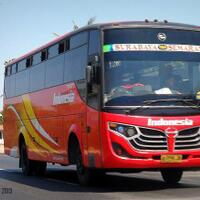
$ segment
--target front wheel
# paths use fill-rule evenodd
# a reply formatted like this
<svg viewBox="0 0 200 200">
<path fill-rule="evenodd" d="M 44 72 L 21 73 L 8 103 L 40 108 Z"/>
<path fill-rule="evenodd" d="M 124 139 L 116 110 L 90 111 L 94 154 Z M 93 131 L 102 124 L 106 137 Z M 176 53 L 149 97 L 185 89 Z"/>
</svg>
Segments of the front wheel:
<svg viewBox="0 0 200 200">
<path fill-rule="evenodd" d="M 91 184 L 93 180 L 92 171 L 86 167 L 84 166 L 83 162 L 82 153 L 81 155 L 81 151 L 78 147 L 76 157 L 76 166 L 77 174 L 80 185 L 87 186 Z"/>
<path fill-rule="evenodd" d="M 168 169 L 161 169 L 161 174 L 164 181 L 168 184 L 177 184 L 181 179 L 183 174 L 183 170 L 181 169 L 176 169 L 170 168 Z"/>
</svg>

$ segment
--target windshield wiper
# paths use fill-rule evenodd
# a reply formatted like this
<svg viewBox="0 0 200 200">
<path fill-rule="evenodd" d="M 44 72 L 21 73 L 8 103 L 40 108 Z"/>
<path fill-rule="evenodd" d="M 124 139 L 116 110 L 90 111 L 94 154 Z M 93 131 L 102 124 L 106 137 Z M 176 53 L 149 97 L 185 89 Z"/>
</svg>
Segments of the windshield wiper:
<svg viewBox="0 0 200 200">
<path fill-rule="evenodd" d="M 169 99 L 163 99 L 149 100 L 143 101 L 144 104 L 136 108 L 131 108 L 125 112 L 127 113 L 131 113 L 139 110 L 143 108 L 151 108 L 149 107 L 145 107 L 156 103 L 160 103 L 175 102 L 179 102 L 184 103 L 189 106 L 193 109 L 197 109 L 200 110 L 200 109 L 199 105 L 197 105 L 191 102 L 192 101 L 194 101 L 194 99 L 182 99 L 173 98 Z"/>
</svg>

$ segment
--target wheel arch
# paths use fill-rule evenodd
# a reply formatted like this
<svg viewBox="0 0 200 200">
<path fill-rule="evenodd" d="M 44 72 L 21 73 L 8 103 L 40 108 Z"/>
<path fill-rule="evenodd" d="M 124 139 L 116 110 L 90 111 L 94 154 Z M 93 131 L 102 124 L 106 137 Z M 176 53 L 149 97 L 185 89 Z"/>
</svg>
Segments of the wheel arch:
<svg viewBox="0 0 200 200">
<path fill-rule="evenodd" d="M 77 148 L 80 148 L 81 150 L 80 139 L 77 135 L 76 133 L 72 132 L 69 135 L 68 139 L 67 152 L 68 156 L 68 160 L 69 164 L 75 164 L 76 158 Z"/>
</svg>

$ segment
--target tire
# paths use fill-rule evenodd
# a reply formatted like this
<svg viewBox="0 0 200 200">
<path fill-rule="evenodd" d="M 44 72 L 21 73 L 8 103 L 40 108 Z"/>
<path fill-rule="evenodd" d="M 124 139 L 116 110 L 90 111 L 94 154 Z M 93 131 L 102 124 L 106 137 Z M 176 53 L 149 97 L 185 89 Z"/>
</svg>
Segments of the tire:
<svg viewBox="0 0 200 200">
<path fill-rule="evenodd" d="M 88 186 L 92 184 L 94 179 L 93 180 L 94 175 L 91 169 L 87 168 L 84 166 L 83 161 L 82 155 L 80 150 L 78 147 L 76 155 L 76 166 L 77 174 L 80 185 L 84 186 Z"/>
<path fill-rule="evenodd" d="M 181 169 L 174 169 L 170 168 L 168 169 L 163 169 L 161 170 L 161 174 L 163 179 L 166 183 L 171 185 L 176 184 L 181 180 L 183 174 L 183 170 Z"/>
<path fill-rule="evenodd" d="M 46 171 L 47 163 L 46 162 L 38 161 L 32 161 L 33 163 L 33 173 L 37 176 L 43 176 L 44 175 Z"/>
<path fill-rule="evenodd" d="M 26 176 L 28 176 L 32 175 L 33 171 L 33 161 L 29 159 L 28 158 L 27 150 L 25 142 L 23 141 L 21 145 L 20 152 L 20 162 L 22 170 L 22 174 Z"/>
</svg>

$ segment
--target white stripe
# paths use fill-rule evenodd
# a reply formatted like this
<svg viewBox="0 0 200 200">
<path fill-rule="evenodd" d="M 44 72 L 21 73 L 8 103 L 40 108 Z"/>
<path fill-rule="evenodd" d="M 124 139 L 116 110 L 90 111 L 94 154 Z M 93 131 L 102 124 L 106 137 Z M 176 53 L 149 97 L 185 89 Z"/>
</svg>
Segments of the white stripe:
<svg viewBox="0 0 200 200">
<path fill-rule="evenodd" d="M 47 133 L 41 126 L 38 121 L 37 119 L 33 119 L 32 118 L 31 123 L 38 132 L 42 135 L 48 140 L 58 146 L 59 146 Z M 8 108 L 9 109 L 10 109 L 14 112 L 21 124 L 21 125 L 25 127 L 25 126 L 20 116 L 17 112 L 14 106 L 13 105 L 9 105 Z"/>
<path fill-rule="evenodd" d="M 17 112 L 13 105 L 9 105 L 8 108 L 9 109 L 11 109 L 15 114 L 20 122 L 23 127 L 24 125 L 22 121 L 21 118 Z"/>
<path fill-rule="evenodd" d="M 48 140 L 52 142 L 53 143 L 58 146 L 58 145 L 48 134 L 42 127 L 39 123 L 37 119 L 31 119 L 31 122 L 35 129 L 44 137 Z"/>
</svg>

